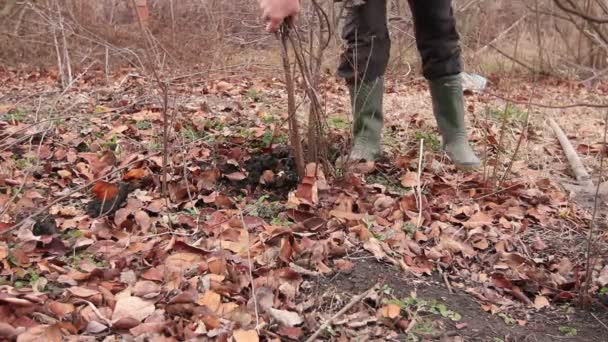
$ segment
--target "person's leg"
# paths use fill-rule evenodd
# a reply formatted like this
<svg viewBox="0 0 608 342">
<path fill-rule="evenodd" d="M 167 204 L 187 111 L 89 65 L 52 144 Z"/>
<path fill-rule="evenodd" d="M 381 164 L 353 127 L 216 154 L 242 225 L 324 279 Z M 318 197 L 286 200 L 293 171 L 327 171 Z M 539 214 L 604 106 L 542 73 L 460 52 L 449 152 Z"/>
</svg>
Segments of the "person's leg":
<svg viewBox="0 0 608 342">
<path fill-rule="evenodd" d="M 425 1 L 413 0 L 408 0 L 414 18 L 417 46 L 422 59 L 423 69 L 423 74 L 429 82 L 435 117 L 442 136 L 443 146 L 449 157 L 456 166 L 464 168 L 474 168 L 479 167 L 480 161 L 470 146 L 468 141 L 464 118 L 465 113 L 462 83 L 460 74 L 462 70 L 461 53 L 455 19 L 453 13 L 452 0 L 429 0 Z"/>
<path fill-rule="evenodd" d="M 388 62 L 390 50 L 390 40 L 387 26 L 386 7 L 386 0 L 368 0 L 366 1 L 352 1 L 360 3 L 347 8 L 348 13 L 342 36 L 346 43 L 346 49 L 341 58 L 338 74 L 345 79 L 348 85 L 351 98 L 354 122 L 353 132 L 354 136 L 354 144 L 350 156 L 351 160 L 374 160 L 380 153 L 381 136 L 383 121 L 383 114 L 382 110 L 384 89 L 383 76 Z"/>
</svg>

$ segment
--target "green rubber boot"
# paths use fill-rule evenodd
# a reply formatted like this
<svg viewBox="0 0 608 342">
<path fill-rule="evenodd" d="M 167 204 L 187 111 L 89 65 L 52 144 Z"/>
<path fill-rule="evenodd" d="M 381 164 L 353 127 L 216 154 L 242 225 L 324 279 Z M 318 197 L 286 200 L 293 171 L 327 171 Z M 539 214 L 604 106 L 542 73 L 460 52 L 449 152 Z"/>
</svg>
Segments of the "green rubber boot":
<svg viewBox="0 0 608 342">
<path fill-rule="evenodd" d="M 381 138 L 383 123 L 383 104 L 384 82 L 382 77 L 381 77 L 372 82 L 367 82 L 357 85 L 357 90 L 354 85 L 349 86 L 354 123 L 353 131 L 354 137 L 354 142 L 349 159 L 352 161 L 361 161 L 359 160 L 373 161 L 380 155 L 381 149 Z"/>
<path fill-rule="evenodd" d="M 464 101 L 461 75 L 455 75 L 440 78 L 429 81 L 434 113 L 440 131 L 442 136 L 442 144 L 444 150 L 452 161 L 458 168 L 465 169 L 477 169 L 480 165 L 480 161 L 471 147 L 468 141 L 466 128 L 464 118 Z"/>
</svg>

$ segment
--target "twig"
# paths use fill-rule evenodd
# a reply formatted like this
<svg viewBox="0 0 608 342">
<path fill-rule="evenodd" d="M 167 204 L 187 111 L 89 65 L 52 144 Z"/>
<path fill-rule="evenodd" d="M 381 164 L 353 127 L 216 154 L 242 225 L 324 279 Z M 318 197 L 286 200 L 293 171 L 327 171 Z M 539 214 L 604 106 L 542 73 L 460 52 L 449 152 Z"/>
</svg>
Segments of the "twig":
<svg viewBox="0 0 608 342">
<path fill-rule="evenodd" d="M 404 332 L 407 336 L 416 325 L 417 321 L 418 314 L 418 310 L 416 310 L 412 316 L 412 317 L 408 326 Z"/>
<path fill-rule="evenodd" d="M 480 53 L 485 50 L 491 45 L 495 43 L 501 39 L 501 38 L 507 34 L 513 29 L 518 26 L 521 22 L 527 18 L 528 14 L 526 13 L 517 20 L 509 27 L 498 35 L 491 41 L 479 49 L 475 52 L 474 52 L 473 56 L 477 56 Z"/>
<path fill-rule="evenodd" d="M 587 250 L 585 280 L 580 293 L 581 304 L 585 303 L 584 298 L 589 294 L 589 290 L 592 280 L 592 272 L 593 268 L 591 264 L 593 252 L 595 245 L 594 237 L 595 233 L 597 215 L 598 215 L 598 209 L 600 188 L 603 178 L 604 161 L 606 152 L 606 145 L 608 141 L 608 111 L 606 111 L 604 122 L 604 128 L 603 149 L 601 153 L 597 184 L 594 199 L 594 208 L 589 228 L 589 232 L 587 242 Z"/>
<path fill-rule="evenodd" d="M 148 156 L 135 160 L 120 168 L 114 170 L 106 174 L 88 182 L 85 184 L 72 190 L 66 194 L 54 200 L 45 206 L 33 213 L 28 216 L 12 227 L 4 231 L 0 232 L 0 235 L 6 234 L 15 230 L 19 228 L 24 224 L 33 218 L 43 213 L 56 204 L 76 193 L 111 175 L 129 168 L 131 166 L 138 163 L 160 154 L 160 152 L 157 152 Z"/>
<path fill-rule="evenodd" d="M 518 139 L 515 149 L 507 167 L 503 175 L 498 184 L 500 188 L 508 176 L 516 159 L 520 149 L 525 136 L 527 135 L 532 107 L 528 103 L 528 106 L 525 117 L 525 121 L 523 126 L 522 131 Z M 530 97 L 530 101 L 535 96 L 537 84 L 535 84 Z"/>
<path fill-rule="evenodd" d="M 571 143 L 559 125 L 550 117 L 549 123 L 560 143 L 569 162 L 576 179 L 580 182 L 586 182 L 590 181 L 590 176 L 585 167 Z"/>
<path fill-rule="evenodd" d="M 450 294 L 453 294 L 454 292 L 446 274 L 445 271 L 442 271 L 442 273 L 443 279 Z"/>
<path fill-rule="evenodd" d="M 424 139 L 420 139 L 420 147 L 418 167 L 417 188 L 418 196 L 419 208 L 417 224 L 417 228 L 420 228 L 422 225 L 422 212 L 423 210 L 422 205 L 423 207 L 422 192 L 421 180 L 422 172 L 422 166 L 424 147 Z"/>
<path fill-rule="evenodd" d="M 376 288 L 377 283 L 369 289 L 362 293 L 352 298 L 350 302 L 317 329 L 305 342 L 312 342 L 316 340 L 319 335 L 337 319 L 345 313 L 350 309 L 357 303 L 362 300 L 366 297 Z"/>
<path fill-rule="evenodd" d="M 591 313 L 592 317 L 594 317 L 598 322 L 599 323 L 607 330 L 608 330 L 608 326 L 598 318 L 595 314 Z"/>
<path fill-rule="evenodd" d="M 534 107 L 538 107 L 552 109 L 565 109 L 581 107 L 594 108 L 608 108 L 608 104 L 582 103 L 575 103 L 564 105 L 554 105 L 538 103 L 533 102 L 529 101 L 520 101 L 499 95 L 495 93 L 488 93 L 489 95 L 503 100 L 514 104 L 527 105 Z"/>
<path fill-rule="evenodd" d="M 161 175 L 162 183 L 162 193 L 168 203 L 168 193 L 167 174 L 169 151 L 169 138 L 170 120 L 168 114 L 168 92 L 169 92 L 167 83 L 160 79 L 156 66 L 156 64 L 152 59 L 150 55 L 154 49 L 154 45 L 150 37 L 149 33 L 146 29 L 144 23 L 145 18 L 142 18 L 138 10 L 137 12 L 137 16 L 139 28 L 146 39 L 146 44 L 148 48 L 145 55 L 147 61 L 148 67 L 152 73 L 162 95 L 162 102 L 163 106 L 162 110 L 163 124 L 163 144 L 162 177 Z M 135 9 L 138 8 L 135 0 L 130 0 Z"/>
<path fill-rule="evenodd" d="M 256 319 L 256 327 L 260 326 L 258 305 L 255 288 L 253 274 L 252 270 L 253 264 L 251 257 L 250 246 L 250 242 L 248 229 L 244 219 L 243 210 L 239 208 L 239 213 L 243 227 L 247 235 L 247 248 L 248 266 L 248 271 L 249 279 L 251 284 L 252 296 L 254 304 L 255 315 Z"/>
<path fill-rule="evenodd" d="M 562 0 L 554 0 L 554 3 L 562 10 L 568 13 L 572 14 L 589 21 L 599 24 L 604 24 L 608 23 L 608 18 L 601 18 L 592 16 L 580 11 L 570 0 L 569 3 L 574 6 L 571 8 L 566 7 L 561 1 Z"/>
</svg>

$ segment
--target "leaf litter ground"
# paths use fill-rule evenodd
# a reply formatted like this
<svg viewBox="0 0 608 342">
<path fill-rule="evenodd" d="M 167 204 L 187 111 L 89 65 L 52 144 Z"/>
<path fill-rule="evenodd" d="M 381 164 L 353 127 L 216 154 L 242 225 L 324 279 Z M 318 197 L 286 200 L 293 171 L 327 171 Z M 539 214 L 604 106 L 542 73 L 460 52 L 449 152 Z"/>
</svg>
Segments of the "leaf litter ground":
<svg viewBox="0 0 608 342">
<path fill-rule="evenodd" d="M 242 341 L 306 339 L 355 296 L 375 286 L 368 296 L 331 322 L 319 337 L 334 340 L 543 341 L 556 338 L 590 341 L 599 340 L 608 318 L 604 305 L 608 274 L 605 259 L 605 232 L 599 233 L 600 248 L 593 257 L 592 297 L 582 299 L 593 307 L 591 314 L 575 309 L 586 268 L 585 237 L 591 213 L 576 203 L 558 182 L 569 176 L 559 147 L 543 123 L 549 112 L 535 110 L 527 127 L 524 106 L 509 107 L 487 94 L 467 94 L 473 142 L 488 162 L 479 173 L 457 173 L 442 155 L 423 82 L 413 79 L 389 85 L 387 99 L 386 156 L 376 164 L 353 165 L 348 172 L 308 167 L 305 179 L 298 185 L 287 144 L 284 85 L 279 79 L 231 77 L 171 84 L 172 133 L 166 199 L 162 195 L 162 107 L 152 85 L 146 79 L 128 71 L 115 75 L 111 88 L 95 77 L 80 80 L 72 90 L 61 93 L 52 74 L 3 73 L 0 109 L 0 193 L 2 238 L 0 244 L 0 335 L 6 338 L 60 340 L 229 340 Z M 525 80 L 509 83 L 495 79 L 490 91 L 519 100 L 560 104 L 574 97 L 583 102 L 603 93 L 602 84 L 592 91 L 550 79 L 533 86 Z M 325 79 L 322 88 L 329 117 L 331 153 L 334 158 L 347 146 L 349 125 L 344 86 L 332 79 Z M 576 123 L 566 126 L 589 166 L 597 172 L 601 122 L 598 112 L 576 112 Z M 526 137 L 513 164 L 508 163 L 521 133 Z M 420 139 L 425 139 L 422 169 L 418 171 Z"/>
</svg>

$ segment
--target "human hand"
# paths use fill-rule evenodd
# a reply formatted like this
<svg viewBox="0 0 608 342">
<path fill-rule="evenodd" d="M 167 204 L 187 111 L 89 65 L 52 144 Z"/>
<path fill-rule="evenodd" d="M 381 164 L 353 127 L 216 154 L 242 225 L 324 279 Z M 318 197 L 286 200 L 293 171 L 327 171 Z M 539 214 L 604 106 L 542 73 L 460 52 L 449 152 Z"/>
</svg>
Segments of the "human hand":
<svg viewBox="0 0 608 342">
<path fill-rule="evenodd" d="M 267 23 L 266 30 L 269 32 L 276 32 L 283 21 L 289 18 L 295 18 L 300 11 L 300 0 L 259 0 L 260 6 L 263 12 L 263 18 Z"/>
</svg>

